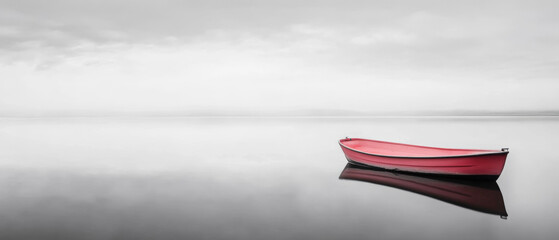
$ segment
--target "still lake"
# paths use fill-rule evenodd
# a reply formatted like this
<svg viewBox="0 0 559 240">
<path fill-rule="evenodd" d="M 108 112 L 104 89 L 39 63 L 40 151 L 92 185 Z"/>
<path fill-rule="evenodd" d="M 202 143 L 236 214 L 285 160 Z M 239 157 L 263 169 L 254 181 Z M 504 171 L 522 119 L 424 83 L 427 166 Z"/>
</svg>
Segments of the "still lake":
<svg viewBox="0 0 559 240">
<path fill-rule="evenodd" d="M 557 225 L 559 190 L 559 117 L 431 117 L 403 118 L 60 118 L 0 118 L 0 239 L 7 239 L 555 239 L 559 233 Z M 339 178 L 347 163 L 337 141 L 347 136 L 448 148 L 511 149 L 503 173 L 497 181 L 509 219 L 463 207 L 410 191 L 373 183 Z"/>
</svg>

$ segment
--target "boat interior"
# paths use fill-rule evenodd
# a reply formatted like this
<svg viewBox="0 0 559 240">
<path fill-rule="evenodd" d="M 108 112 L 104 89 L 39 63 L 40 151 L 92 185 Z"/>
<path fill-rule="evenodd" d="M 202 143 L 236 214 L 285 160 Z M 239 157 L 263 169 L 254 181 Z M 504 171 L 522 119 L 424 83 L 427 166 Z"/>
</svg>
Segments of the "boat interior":
<svg viewBox="0 0 559 240">
<path fill-rule="evenodd" d="M 453 156 L 472 155 L 490 153 L 498 153 L 502 150 L 488 150 L 466 149 L 459 149 L 441 148 L 420 146 L 407 144 L 387 142 L 374 140 L 354 138 L 347 138 L 340 140 L 340 143 L 348 148 L 361 152 L 377 155 L 405 157 L 434 157 Z"/>
</svg>

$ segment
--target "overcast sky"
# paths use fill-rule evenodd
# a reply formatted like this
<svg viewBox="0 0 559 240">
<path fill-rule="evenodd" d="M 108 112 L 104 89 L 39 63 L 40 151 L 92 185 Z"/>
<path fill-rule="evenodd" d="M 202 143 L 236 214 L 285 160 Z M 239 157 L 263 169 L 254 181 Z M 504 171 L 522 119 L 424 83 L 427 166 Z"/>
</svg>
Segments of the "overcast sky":
<svg viewBox="0 0 559 240">
<path fill-rule="evenodd" d="M 559 110 L 559 1 L 336 1 L 279 0 L 275 1 L 193 0 L 127 1 L 105 0 L 86 1 L 70 0 L 29 1 L 25 0 L 0 0 L 0 114 L 163 112 L 170 113 L 241 111 L 246 112 L 332 111 L 403 112 L 465 110 L 486 111 Z"/>
</svg>

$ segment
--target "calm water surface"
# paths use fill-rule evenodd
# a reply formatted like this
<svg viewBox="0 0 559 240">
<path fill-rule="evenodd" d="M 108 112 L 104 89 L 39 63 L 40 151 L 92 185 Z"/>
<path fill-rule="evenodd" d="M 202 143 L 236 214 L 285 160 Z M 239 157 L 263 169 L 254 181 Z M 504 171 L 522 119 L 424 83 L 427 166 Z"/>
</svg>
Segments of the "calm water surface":
<svg viewBox="0 0 559 240">
<path fill-rule="evenodd" d="M 0 119 L 0 239 L 307 239 L 555 239 L 559 231 L 556 220 L 558 214 L 559 180 L 558 168 L 559 118 L 369 118 L 353 119 L 317 118 L 236 118 L 70 119 Z M 494 149 L 509 147 L 510 153 L 503 173 L 497 182 L 508 214 L 508 219 L 458 206 L 423 195 L 379 184 L 339 178 L 347 163 L 336 141 L 347 136 L 443 147 Z"/>
</svg>

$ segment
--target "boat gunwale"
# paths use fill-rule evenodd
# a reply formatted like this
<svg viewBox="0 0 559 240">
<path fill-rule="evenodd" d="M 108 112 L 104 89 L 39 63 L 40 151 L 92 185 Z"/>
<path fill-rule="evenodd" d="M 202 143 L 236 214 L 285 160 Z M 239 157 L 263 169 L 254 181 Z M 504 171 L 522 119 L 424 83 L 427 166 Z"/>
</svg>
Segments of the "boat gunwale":
<svg viewBox="0 0 559 240">
<path fill-rule="evenodd" d="M 507 149 L 507 151 L 502 150 L 498 152 L 495 150 L 480 150 L 483 151 L 496 151 L 494 152 L 490 152 L 473 154 L 459 155 L 434 156 L 404 156 L 384 155 L 365 152 L 351 148 L 347 146 L 342 143 L 343 140 L 349 141 L 354 140 L 359 140 L 376 142 L 392 144 L 408 146 L 436 149 L 451 150 L 470 150 L 477 151 L 474 149 L 462 149 L 444 148 L 432 147 L 416 145 L 390 142 L 358 138 L 346 138 L 339 140 L 339 145 L 342 147 L 355 152 L 360 153 L 367 155 L 381 157 L 391 158 L 410 159 L 429 159 L 452 158 L 456 158 L 471 157 L 491 155 L 506 154 L 510 153 Z"/>
</svg>

